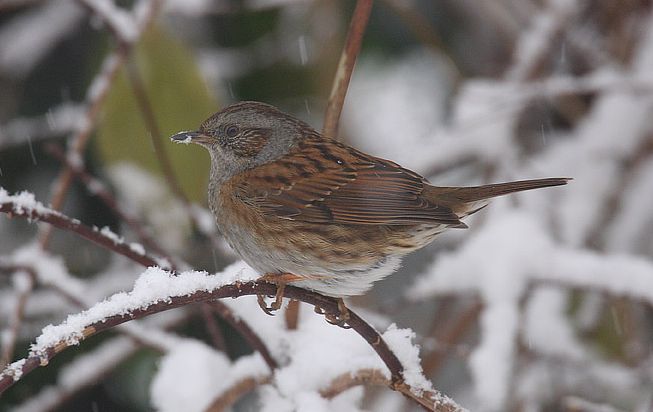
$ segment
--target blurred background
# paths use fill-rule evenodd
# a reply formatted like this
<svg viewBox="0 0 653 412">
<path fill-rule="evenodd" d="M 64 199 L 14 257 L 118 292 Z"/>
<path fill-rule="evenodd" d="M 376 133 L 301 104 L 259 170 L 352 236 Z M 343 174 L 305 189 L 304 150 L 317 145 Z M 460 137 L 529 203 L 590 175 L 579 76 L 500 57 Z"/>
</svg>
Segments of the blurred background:
<svg viewBox="0 0 653 412">
<path fill-rule="evenodd" d="M 344 106 L 338 138 L 368 152 L 417 171 L 437 185 L 471 185 L 539 177 L 574 177 L 570 185 L 500 199 L 468 221 L 470 230 L 454 230 L 406 260 L 400 271 L 350 303 L 378 326 L 393 322 L 416 331 L 425 373 L 436 387 L 473 411 L 653 411 L 653 317 L 653 10 L 650 1 L 512 0 L 481 2 L 465 0 L 376 0 Z M 62 203 L 62 212 L 87 224 L 108 228 L 129 240 L 139 240 L 133 226 L 98 196 L 100 184 L 162 249 L 197 269 L 218 272 L 235 258 L 218 238 L 205 211 L 209 156 L 201 148 L 172 146 L 167 137 L 176 132 L 195 129 L 202 120 L 226 105 L 243 100 L 263 100 L 320 128 L 355 2 L 327 0 L 170 0 L 166 1 L 56 0 L 0 0 L 0 186 L 11 193 L 27 190 L 45 204 L 56 202 L 57 180 L 66 163 L 81 167 Z M 68 385 L 60 371 L 85 354 L 96 354 L 117 332 L 108 332 L 64 353 L 11 389 L 0 400 L 0 410 L 113 411 L 151 411 L 150 386 L 162 353 L 137 345 L 128 355 L 90 366 L 95 372 L 81 383 Z M 63 297 L 57 280 L 32 279 L 27 292 L 21 277 L 5 269 L 0 272 L 0 317 L 4 362 L 25 357 L 30 343 L 45 324 L 57 322 L 80 309 Z M 53 231 L 46 248 L 70 277 L 88 288 L 91 300 L 99 301 L 118 290 L 129 290 L 140 269 L 69 233 Z M 14 262 L 43 238 L 36 224 L 0 216 L 0 262 Z M 207 342 L 212 339 L 198 308 L 189 308 L 159 322 L 169 330 Z M 361 410 L 418 410 L 416 406 L 384 389 L 369 389 L 356 403 Z M 227 356 L 234 360 L 252 350 L 227 324 L 217 319 Z M 237 403 L 234 410 L 259 410 L 255 394 Z"/>
</svg>

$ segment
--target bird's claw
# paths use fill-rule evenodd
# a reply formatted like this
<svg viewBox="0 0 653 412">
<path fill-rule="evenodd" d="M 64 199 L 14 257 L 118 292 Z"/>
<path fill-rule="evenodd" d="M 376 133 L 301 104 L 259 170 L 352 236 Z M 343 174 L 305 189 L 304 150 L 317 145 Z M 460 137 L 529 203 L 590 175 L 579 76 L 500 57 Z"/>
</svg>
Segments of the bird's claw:
<svg viewBox="0 0 653 412">
<path fill-rule="evenodd" d="M 344 329 L 351 329 L 351 326 L 347 324 L 350 318 L 350 314 L 348 309 L 346 307 L 342 298 L 337 299 L 338 305 L 338 314 L 334 314 L 326 313 L 322 307 L 316 306 L 314 310 L 316 314 L 320 314 L 325 316 L 325 320 L 330 324 L 340 327 Z"/>
<path fill-rule="evenodd" d="M 257 295 L 257 301 L 261 309 L 267 314 L 274 317 L 274 312 L 278 310 L 282 307 L 285 288 L 285 283 L 277 283 L 277 290 L 275 295 L 275 299 L 269 307 L 266 303 L 264 295 Z"/>
</svg>

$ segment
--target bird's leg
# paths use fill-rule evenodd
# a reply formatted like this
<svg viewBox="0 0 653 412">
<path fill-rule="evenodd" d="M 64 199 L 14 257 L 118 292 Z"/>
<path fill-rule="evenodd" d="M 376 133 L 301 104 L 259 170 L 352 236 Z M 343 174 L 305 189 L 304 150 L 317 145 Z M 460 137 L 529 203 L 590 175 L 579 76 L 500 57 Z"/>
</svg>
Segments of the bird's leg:
<svg viewBox="0 0 653 412">
<path fill-rule="evenodd" d="M 257 301 L 262 310 L 267 314 L 273 316 L 275 311 L 279 310 L 282 307 L 285 288 L 288 283 L 303 279 L 300 276 L 289 273 L 283 273 L 279 274 L 275 273 L 270 273 L 262 276 L 258 279 L 266 282 L 273 283 L 278 287 L 275 295 L 275 299 L 269 307 L 265 301 L 265 296 L 261 295 L 257 295 Z"/>
<path fill-rule="evenodd" d="M 344 329 L 349 329 L 352 327 L 347 324 L 347 322 L 350 318 L 350 314 L 344 302 L 343 298 L 337 298 L 338 314 L 325 314 L 325 318 L 328 323 L 338 326 Z M 319 307 L 320 312 L 324 313 L 324 311 Z M 318 311 L 318 307 L 316 307 L 316 312 Z"/>
</svg>

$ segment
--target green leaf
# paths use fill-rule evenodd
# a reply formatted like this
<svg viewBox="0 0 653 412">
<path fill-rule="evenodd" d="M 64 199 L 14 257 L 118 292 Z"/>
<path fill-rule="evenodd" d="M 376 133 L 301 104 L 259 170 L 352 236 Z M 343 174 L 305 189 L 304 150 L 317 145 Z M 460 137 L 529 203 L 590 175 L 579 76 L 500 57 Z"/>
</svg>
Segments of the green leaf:
<svg viewBox="0 0 653 412">
<path fill-rule="evenodd" d="M 193 130 L 216 109 L 217 105 L 200 74 L 189 49 L 153 25 L 140 41 L 131 57 L 135 61 L 162 135 L 163 145 L 182 188 L 191 200 L 205 202 L 209 163 L 208 153 L 201 147 L 192 145 L 184 146 L 176 145 L 169 140 L 169 136 L 181 130 Z M 163 177 L 150 137 L 130 83 L 123 68 L 110 92 L 99 124 L 97 146 L 103 164 L 108 165 L 124 162 L 132 162 L 156 175 Z"/>
</svg>

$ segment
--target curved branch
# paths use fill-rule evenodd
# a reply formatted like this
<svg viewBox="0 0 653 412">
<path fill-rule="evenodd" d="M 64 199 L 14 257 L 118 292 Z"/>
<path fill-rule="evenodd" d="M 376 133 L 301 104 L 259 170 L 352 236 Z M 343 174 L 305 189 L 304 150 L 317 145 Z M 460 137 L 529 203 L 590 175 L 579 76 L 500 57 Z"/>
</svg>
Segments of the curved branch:
<svg viewBox="0 0 653 412">
<path fill-rule="evenodd" d="M 259 386 L 269 384 L 272 380 L 271 376 L 263 376 L 259 377 L 246 377 L 237 382 L 225 391 L 211 403 L 211 405 L 204 412 L 221 412 L 226 410 L 243 396 L 257 388 Z"/>
<path fill-rule="evenodd" d="M 273 283 L 251 281 L 243 283 L 235 283 L 221 286 L 209 291 L 202 290 L 183 296 L 174 296 L 164 301 L 159 301 L 144 308 L 135 309 L 128 312 L 107 317 L 101 321 L 87 325 L 81 333 L 81 339 L 85 339 L 96 334 L 126 322 L 171 309 L 194 303 L 206 302 L 229 297 L 233 298 L 249 295 L 275 295 L 278 287 Z M 377 331 L 352 311 L 350 309 L 350 317 L 348 324 L 369 343 L 389 369 L 391 374 L 391 378 L 395 385 L 401 385 L 403 369 L 402 365 Z M 65 341 L 49 347 L 38 353 L 33 353 L 26 359 L 13 363 L 0 376 L 0 394 L 11 386 L 24 375 L 34 370 L 39 366 L 45 366 L 53 357 L 73 344 Z M 340 312 L 337 300 L 317 293 L 292 286 L 286 286 L 283 292 L 284 297 L 295 299 L 319 307 L 327 314 L 337 316 Z"/>
<path fill-rule="evenodd" d="M 324 398 L 332 398 L 351 388 L 362 385 L 372 385 L 389 387 L 401 393 L 427 410 L 431 411 L 452 412 L 461 410 L 460 407 L 447 398 L 443 398 L 442 395 L 436 392 L 424 391 L 420 393 L 416 393 L 406 383 L 395 384 L 384 376 L 383 371 L 376 369 L 362 369 L 352 373 L 346 373 L 339 376 L 332 380 L 331 385 L 319 391 Z"/>
</svg>

